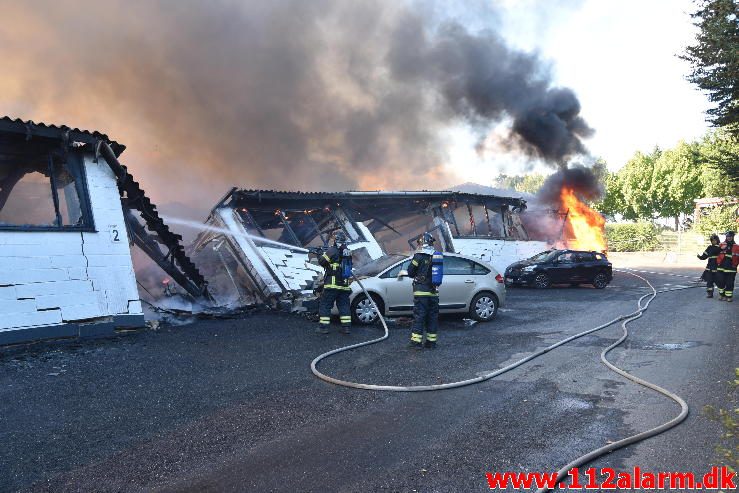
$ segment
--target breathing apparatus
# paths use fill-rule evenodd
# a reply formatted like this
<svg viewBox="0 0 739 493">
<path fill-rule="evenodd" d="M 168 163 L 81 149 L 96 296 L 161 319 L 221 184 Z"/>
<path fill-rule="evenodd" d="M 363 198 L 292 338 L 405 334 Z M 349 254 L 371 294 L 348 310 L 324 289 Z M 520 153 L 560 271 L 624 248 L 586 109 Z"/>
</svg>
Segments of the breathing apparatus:
<svg viewBox="0 0 739 493">
<path fill-rule="evenodd" d="M 431 256 L 431 284 L 437 287 L 441 285 L 443 281 L 443 254 L 435 249 L 433 245 L 436 240 L 430 232 L 425 232 L 418 240 L 419 250 L 423 253 L 427 254 Z"/>
<path fill-rule="evenodd" d="M 346 234 L 342 231 L 338 231 L 334 236 L 334 246 L 341 251 L 341 272 L 343 279 L 350 279 L 352 276 L 352 269 L 353 267 L 351 251 L 346 246 L 347 239 Z"/>
</svg>

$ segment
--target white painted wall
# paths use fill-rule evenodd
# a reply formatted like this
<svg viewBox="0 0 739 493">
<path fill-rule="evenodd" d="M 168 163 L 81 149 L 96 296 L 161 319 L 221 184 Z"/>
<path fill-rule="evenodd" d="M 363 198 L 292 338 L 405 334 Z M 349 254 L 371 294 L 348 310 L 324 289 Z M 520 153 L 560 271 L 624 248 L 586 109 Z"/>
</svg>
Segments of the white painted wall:
<svg viewBox="0 0 739 493">
<path fill-rule="evenodd" d="M 279 295 L 286 291 L 299 292 L 307 289 L 322 274 L 323 269 L 316 265 L 310 263 L 307 253 L 293 252 L 287 248 L 282 248 L 278 246 L 261 245 L 251 239 L 243 225 L 233 209 L 227 207 L 218 209 L 217 213 L 225 225 L 231 232 L 237 246 L 241 251 L 248 263 L 253 275 L 259 279 L 264 285 L 262 288 L 264 296 Z"/>
<path fill-rule="evenodd" d="M 508 266 L 514 262 L 528 258 L 536 254 L 551 248 L 546 242 L 539 241 L 506 240 L 484 239 L 467 239 L 453 238 L 453 245 L 454 251 L 461 254 L 479 258 L 490 264 L 502 275 Z"/>
<path fill-rule="evenodd" d="M 119 194 L 114 175 L 102 157 L 98 163 L 92 162 L 92 155 L 85 155 L 84 163 L 96 233 L 65 232 L 0 231 L 0 330 L 7 330 L 85 320 L 116 315 L 142 315 L 142 309 L 137 288 Z"/>
<path fill-rule="evenodd" d="M 357 250 L 365 247 L 371 259 L 375 260 L 380 258 L 385 255 L 385 253 L 380 245 L 367 227 L 362 222 L 352 223 L 356 228 L 360 230 L 364 236 L 368 241 L 354 243 L 348 246 L 350 250 Z"/>
</svg>

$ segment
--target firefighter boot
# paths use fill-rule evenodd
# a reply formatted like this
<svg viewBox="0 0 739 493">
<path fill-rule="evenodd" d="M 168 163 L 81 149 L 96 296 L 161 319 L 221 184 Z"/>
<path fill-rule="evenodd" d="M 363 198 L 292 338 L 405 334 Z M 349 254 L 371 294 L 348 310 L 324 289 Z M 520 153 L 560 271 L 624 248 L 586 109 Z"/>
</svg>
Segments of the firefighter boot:
<svg viewBox="0 0 739 493">
<path fill-rule="evenodd" d="M 422 334 L 417 334 L 419 333 L 412 332 L 411 337 L 410 343 L 409 343 L 408 347 L 412 349 L 419 350 L 423 348 L 422 341 Z"/>
<path fill-rule="evenodd" d="M 434 349 L 436 348 L 437 340 L 437 334 L 427 333 L 425 342 L 424 347 L 428 349 Z"/>
<path fill-rule="evenodd" d="M 708 290 L 707 292 L 707 296 L 705 297 L 709 298 L 713 298 L 713 290 Z"/>
<path fill-rule="evenodd" d="M 320 316 L 319 319 L 319 325 L 316 329 L 316 333 L 321 334 L 329 334 L 330 316 Z"/>
</svg>

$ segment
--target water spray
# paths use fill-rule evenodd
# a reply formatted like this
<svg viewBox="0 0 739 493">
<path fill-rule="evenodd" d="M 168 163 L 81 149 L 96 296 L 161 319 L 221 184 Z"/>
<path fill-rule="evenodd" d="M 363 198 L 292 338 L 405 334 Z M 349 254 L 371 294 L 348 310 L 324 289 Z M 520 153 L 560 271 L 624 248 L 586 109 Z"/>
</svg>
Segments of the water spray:
<svg viewBox="0 0 739 493">
<path fill-rule="evenodd" d="M 213 232 L 220 233 L 234 237 L 240 237 L 249 239 L 255 242 L 257 242 L 289 249 L 305 253 L 309 253 L 308 249 L 258 236 L 247 233 L 238 233 L 225 228 L 222 228 L 194 221 L 168 216 L 163 216 L 163 219 L 167 222 L 184 226 L 199 230 L 205 230 Z"/>
</svg>

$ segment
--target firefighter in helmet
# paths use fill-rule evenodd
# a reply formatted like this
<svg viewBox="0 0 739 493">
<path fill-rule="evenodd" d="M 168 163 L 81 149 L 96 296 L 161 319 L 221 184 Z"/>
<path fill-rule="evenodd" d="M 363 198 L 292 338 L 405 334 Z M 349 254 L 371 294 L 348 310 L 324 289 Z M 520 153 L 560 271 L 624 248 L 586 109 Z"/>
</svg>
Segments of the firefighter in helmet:
<svg viewBox="0 0 739 493">
<path fill-rule="evenodd" d="M 714 291 L 714 284 L 718 283 L 718 266 L 717 259 L 720 252 L 720 248 L 719 246 L 720 240 L 718 234 L 712 234 L 710 237 L 710 244 L 702 254 L 697 255 L 698 258 L 702 260 L 708 260 L 702 278 L 707 284 L 707 297 L 712 299 Z"/>
<path fill-rule="evenodd" d="M 441 283 L 443 263 L 443 255 L 434 249 L 433 244 L 435 240 L 431 233 L 426 232 L 419 239 L 418 248 L 413 257 L 408 269 L 408 275 L 413 278 L 413 289 L 414 301 L 413 320 L 410 347 L 416 349 L 426 348 L 435 349 L 437 341 L 438 315 L 439 310 L 438 287 Z M 426 341 L 422 346 L 424 329 L 426 333 Z"/>
<path fill-rule="evenodd" d="M 725 235 L 725 241 L 719 245 L 720 250 L 717 259 L 717 266 L 719 283 L 717 283 L 719 290 L 719 300 L 733 302 L 733 289 L 739 261 L 739 246 L 734 241 L 734 231 L 727 231 Z"/>
<path fill-rule="evenodd" d="M 328 334 L 331 317 L 331 312 L 335 303 L 339 311 L 341 326 L 341 333 L 350 334 L 351 319 L 350 310 L 350 297 L 351 289 L 349 285 L 351 274 L 351 253 L 346 244 L 347 240 L 344 231 L 337 231 L 333 238 L 333 244 L 318 256 L 319 265 L 325 269 L 324 282 L 319 304 L 319 326 L 316 333 Z"/>
</svg>

